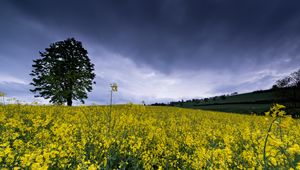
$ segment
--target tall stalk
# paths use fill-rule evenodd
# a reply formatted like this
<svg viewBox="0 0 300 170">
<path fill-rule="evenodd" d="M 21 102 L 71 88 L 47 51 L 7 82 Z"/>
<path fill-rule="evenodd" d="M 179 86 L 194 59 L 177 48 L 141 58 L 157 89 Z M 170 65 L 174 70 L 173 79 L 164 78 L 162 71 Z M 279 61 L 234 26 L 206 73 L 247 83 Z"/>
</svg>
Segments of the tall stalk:
<svg viewBox="0 0 300 170">
<path fill-rule="evenodd" d="M 266 169 L 267 164 L 266 153 L 266 149 L 268 138 L 272 128 L 273 124 L 278 118 L 275 118 L 271 123 L 268 130 L 267 135 L 265 139 L 263 151 L 264 163 L 264 169 Z"/>
</svg>

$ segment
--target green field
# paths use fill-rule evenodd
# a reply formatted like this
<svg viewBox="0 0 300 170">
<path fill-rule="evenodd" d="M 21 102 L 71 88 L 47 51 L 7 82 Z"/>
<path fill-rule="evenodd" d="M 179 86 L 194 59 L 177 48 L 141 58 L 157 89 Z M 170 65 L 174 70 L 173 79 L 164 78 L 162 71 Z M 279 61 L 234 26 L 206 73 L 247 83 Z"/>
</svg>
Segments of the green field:
<svg viewBox="0 0 300 170">
<path fill-rule="evenodd" d="M 208 98 L 205 100 L 188 100 L 184 102 L 176 102 L 172 105 L 178 107 L 191 108 L 209 110 L 226 112 L 241 113 L 247 113 L 249 114 L 254 113 L 259 114 L 263 114 L 275 103 L 281 103 L 288 106 L 292 104 L 286 100 L 285 96 L 281 96 L 277 94 L 291 95 L 292 93 L 291 89 L 281 89 L 279 90 L 265 90 L 248 93 L 241 94 L 235 95 L 219 96 Z M 299 102 L 296 107 L 288 110 L 288 112 L 293 113 L 300 113 Z"/>
</svg>

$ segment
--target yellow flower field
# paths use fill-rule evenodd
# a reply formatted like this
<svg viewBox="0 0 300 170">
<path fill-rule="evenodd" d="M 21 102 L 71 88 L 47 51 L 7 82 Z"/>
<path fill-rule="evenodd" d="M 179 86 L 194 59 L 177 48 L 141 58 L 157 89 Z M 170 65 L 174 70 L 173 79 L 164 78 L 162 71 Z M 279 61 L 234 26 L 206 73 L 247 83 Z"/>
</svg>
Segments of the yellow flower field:
<svg viewBox="0 0 300 170">
<path fill-rule="evenodd" d="M 278 119 L 268 116 L 263 116 L 232 114 L 199 110 L 184 109 L 171 107 L 156 107 L 133 105 L 113 106 L 111 115 L 107 106 L 83 106 L 75 107 L 53 106 L 38 106 L 9 105 L 0 107 L 0 169 L 95 169 L 249 169 L 300 169 L 300 121 L 287 117 Z M 267 131 L 272 123 L 271 130 Z"/>
</svg>

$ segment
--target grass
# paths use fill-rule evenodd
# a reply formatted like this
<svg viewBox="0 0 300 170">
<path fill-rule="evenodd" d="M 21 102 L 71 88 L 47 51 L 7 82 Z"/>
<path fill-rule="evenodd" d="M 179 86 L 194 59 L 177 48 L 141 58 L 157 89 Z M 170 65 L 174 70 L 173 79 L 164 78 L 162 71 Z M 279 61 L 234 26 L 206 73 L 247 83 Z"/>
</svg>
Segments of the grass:
<svg viewBox="0 0 300 170">
<path fill-rule="evenodd" d="M 206 100 L 189 100 L 185 102 L 175 102 L 174 106 L 179 107 L 200 109 L 225 112 L 242 113 L 250 114 L 253 113 L 259 114 L 263 114 L 275 103 L 281 103 L 287 106 L 291 105 L 291 103 L 287 102 L 287 98 L 281 95 L 292 96 L 292 89 L 280 89 L 278 90 L 264 90 L 241 94 L 222 97 L 220 96 L 210 98 Z M 299 107 L 295 107 L 287 111 L 291 114 L 295 113 L 299 113 L 300 109 Z"/>
</svg>

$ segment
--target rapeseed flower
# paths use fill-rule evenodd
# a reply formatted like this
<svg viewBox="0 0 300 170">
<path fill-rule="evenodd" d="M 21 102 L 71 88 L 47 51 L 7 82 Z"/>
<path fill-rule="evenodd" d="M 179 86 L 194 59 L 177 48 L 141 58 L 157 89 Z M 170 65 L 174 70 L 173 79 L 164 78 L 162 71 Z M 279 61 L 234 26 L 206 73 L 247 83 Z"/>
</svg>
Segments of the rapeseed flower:
<svg viewBox="0 0 300 170">
<path fill-rule="evenodd" d="M 78 106 L 80 107 L 14 105 L 0 106 L 0 169 L 11 169 L 15 168 L 28 169 L 146 169 L 261 169 L 265 167 L 269 169 L 279 169 L 300 168 L 299 160 L 300 152 L 300 122 L 287 116 L 283 110 L 284 106 L 276 105 L 268 112 L 275 118 L 250 115 L 228 114 L 217 112 L 166 107 L 149 107 L 130 104 L 131 105 L 116 106 L 112 109 L 110 123 L 107 123 L 107 118 L 110 108 L 105 106 Z M 269 137 L 266 149 L 266 159 L 267 165 L 264 164 L 263 152 L 266 132 L 272 119 L 277 119 L 272 128 L 268 133 Z"/>
</svg>

